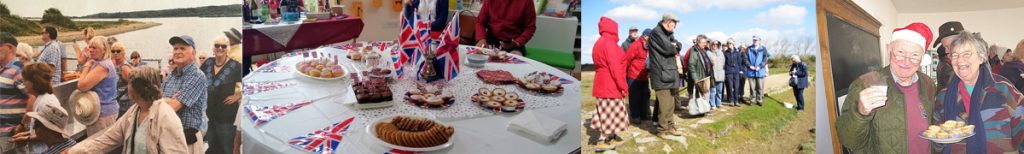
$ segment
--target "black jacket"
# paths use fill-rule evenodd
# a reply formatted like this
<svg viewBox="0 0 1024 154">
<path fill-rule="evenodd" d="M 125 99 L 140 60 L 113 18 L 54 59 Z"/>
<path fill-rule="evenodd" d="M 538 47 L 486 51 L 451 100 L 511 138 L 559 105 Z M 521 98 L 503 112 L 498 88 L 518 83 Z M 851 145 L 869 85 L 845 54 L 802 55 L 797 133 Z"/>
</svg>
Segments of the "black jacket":
<svg viewBox="0 0 1024 154">
<path fill-rule="evenodd" d="M 627 36 L 627 39 L 620 45 L 624 52 L 627 51 L 629 47 L 636 39 Z"/>
<path fill-rule="evenodd" d="M 672 37 L 672 32 L 668 32 L 660 23 L 651 33 L 647 44 L 649 63 L 647 67 L 649 71 L 651 88 L 657 90 L 662 90 L 675 88 L 679 87 L 678 81 L 677 64 L 675 59 L 681 49 L 673 44 L 681 45 L 676 39 Z"/>
</svg>

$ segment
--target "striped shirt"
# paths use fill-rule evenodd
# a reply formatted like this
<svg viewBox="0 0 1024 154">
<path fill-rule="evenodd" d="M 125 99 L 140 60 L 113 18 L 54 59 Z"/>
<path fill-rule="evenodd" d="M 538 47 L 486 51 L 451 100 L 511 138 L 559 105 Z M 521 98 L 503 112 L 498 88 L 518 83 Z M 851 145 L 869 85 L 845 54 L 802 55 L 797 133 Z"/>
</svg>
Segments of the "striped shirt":
<svg viewBox="0 0 1024 154">
<path fill-rule="evenodd" d="M 73 146 L 78 143 L 76 141 L 72 139 L 69 139 L 64 142 L 51 146 L 42 154 L 59 154 L 65 150 Z"/>
<path fill-rule="evenodd" d="M 25 113 L 26 101 L 27 97 L 22 89 L 18 88 L 18 87 L 23 81 L 20 74 L 23 66 L 21 62 L 17 61 L 13 61 L 0 67 L 0 137 L 8 137 L 12 135 L 13 130 L 20 122 Z"/>
<path fill-rule="evenodd" d="M 65 54 L 65 50 L 63 46 L 62 47 L 62 43 L 56 40 L 52 40 L 54 41 L 47 42 L 43 47 L 40 52 L 40 56 L 38 60 L 39 62 L 43 62 L 54 66 L 54 75 L 51 80 L 51 85 L 58 85 L 61 81 L 62 75 L 61 64 Z"/>
<path fill-rule="evenodd" d="M 165 80 L 162 85 L 163 97 L 168 98 L 173 98 L 176 94 L 180 92 L 180 94 L 177 98 L 183 106 L 177 113 L 181 120 L 184 129 L 190 128 L 200 130 L 205 129 L 207 123 L 203 121 L 207 105 L 207 90 L 208 80 L 204 74 L 204 73 L 199 70 L 194 62 L 181 67 L 181 69 L 172 72 Z"/>
</svg>

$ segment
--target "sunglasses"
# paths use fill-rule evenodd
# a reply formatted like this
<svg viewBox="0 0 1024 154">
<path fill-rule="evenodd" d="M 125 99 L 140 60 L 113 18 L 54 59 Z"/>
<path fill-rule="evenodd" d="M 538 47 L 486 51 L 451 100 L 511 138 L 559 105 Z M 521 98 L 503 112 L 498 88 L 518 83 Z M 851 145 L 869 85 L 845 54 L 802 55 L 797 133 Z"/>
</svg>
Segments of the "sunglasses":
<svg viewBox="0 0 1024 154">
<path fill-rule="evenodd" d="M 229 46 L 227 45 L 219 44 L 215 44 L 214 47 L 216 48 L 225 49 Z"/>
<path fill-rule="evenodd" d="M 136 56 L 132 56 L 131 59 L 138 59 L 141 57 Z"/>
<path fill-rule="evenodd" d="M 114 54 L 122 52 L 122 50 L 111 50 L 111 53 L 115 53 Z"/>
</svg>

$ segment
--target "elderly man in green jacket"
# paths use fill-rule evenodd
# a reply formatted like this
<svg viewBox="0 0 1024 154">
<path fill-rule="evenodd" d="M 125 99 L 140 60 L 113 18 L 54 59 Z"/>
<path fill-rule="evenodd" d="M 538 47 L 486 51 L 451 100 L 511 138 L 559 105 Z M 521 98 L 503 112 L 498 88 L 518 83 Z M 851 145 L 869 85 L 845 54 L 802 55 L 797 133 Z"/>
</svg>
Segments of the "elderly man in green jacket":
<svg viewBox="0 0 1024 154">
<path fill-rule="evenodd" d="M 935 85 L 931 78 L 919 71 L 922 57 L 926 53 L 925 48 L 932 40 L 932 31 L 925 24 L 915 23 L 893 31 L 893 40 L 886 45 L 889 56 L 889 66 L 879 71 L 869 73 L 862 75 L 851 84 L 836 127 L 840 143 L 857 153 L 929 153 L 929 142 L 917 136 L 928 127 L 928 120 L 935 105 Z"/>
<path fill-rule="evenodd" d="M 927 118 L 932 112 L 935 100 L 935 86 L 932 79 L 919 71 L 921 58 L 925 54 L 925 46 L 931 42 L 932 33 L 928 27 L 921 23 L 914 23 L 902 28 L 897 28 L 893 33 L 893 39 L 886 47 L 890 65 L 880 70 L 862 75 L 849 86 L 849 92 L 841 109 L 836 125 L 838 139 L 843 146 L 850 149 L 856 153 L 929 153 L 929 141 L 917 136 L 929 126 Z"/>
</svg>

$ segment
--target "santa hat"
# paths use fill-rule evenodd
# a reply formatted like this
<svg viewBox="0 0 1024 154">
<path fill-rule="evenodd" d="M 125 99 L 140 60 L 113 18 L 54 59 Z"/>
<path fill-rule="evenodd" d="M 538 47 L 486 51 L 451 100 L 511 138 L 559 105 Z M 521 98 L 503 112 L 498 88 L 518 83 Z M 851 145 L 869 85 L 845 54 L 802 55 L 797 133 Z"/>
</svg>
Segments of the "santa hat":
<svg viewBox="0 0 1024 154">
<path fill-rule="evenodd" d="M 898 28 L 894 30 L 892 36 L 892 40 L 900 40 L 900 39 L 909 41 L 914 43 L 920 46 L 924 49 L 927 49 L 927 44 L 930 44 L 932 40 L 932 32 L 928 26 L 924 24 L 919 22 L 915 22 L 902 28 Z"/>
</svg>

